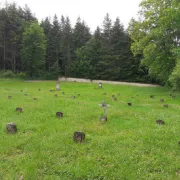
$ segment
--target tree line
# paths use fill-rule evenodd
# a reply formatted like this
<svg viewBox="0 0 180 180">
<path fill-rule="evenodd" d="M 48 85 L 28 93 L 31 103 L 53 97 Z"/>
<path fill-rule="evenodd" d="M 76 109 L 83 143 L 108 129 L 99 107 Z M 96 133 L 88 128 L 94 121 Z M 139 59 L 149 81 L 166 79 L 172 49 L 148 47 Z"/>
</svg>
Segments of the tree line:
<svg viewBox="0 0 180 180">
<path fill-rule="evenodd" d="M 78 18 L 75 26 L 72 26 L 69 17 L 57 17 L 55 14 L 52 19 L 47 17 L 39 23 L 37 19 L 33 14 L 28 6 L 22 8 L 13 3 L 0 8 L 0 70 L 10 70 L 14 73 L 20 72 L 24 72 L 31 78 L 55 79 L 59 76 L 87 78 L 94 79 L 113 80 L 143 82 L 158 82 L 162 84 L 167 84 L 177 89 L 180 88 L 180 24 L 180 2 L 177 0 L 143 0 L 140 5 L 139 20 L 132 19 L 127 30 L 126 30 L 118 17 L 113 22 L 108 14 L 105 15 L 102 25 L 97 27 L 95 31 L 92 33 L 86 22 Z"/>
<path fill-rule="evenodd" d="M 79 17 L 74 27 L 72 27 L 69 17 L 61 16 L 59 19 L 55 14 L 52 20 L 48 17 L 47 17 L 39 23 L 37 19 L 33 14 L 28 6 L 20 7 L 14 3 L 10 4 L 7 4 L 0 9 L 0 70 L 10 70 L 14 73 L 19 72 L 26 72 L 30 78 L 38 78 L 53 79 L 59 76 L 88 78 L 93 79 L 121 80 L 128 81 L 144 81 L 149 80 L 145 66 L 140 66 L 140 56 L 134 57 L 130 49 L 131 40 L 128 33 L 118 18 L 113 23 L 108 14 L 106 15 L 102 24 L 102 28 L 98 27 L 93 34 L 86 23 Z"/>
</svg>

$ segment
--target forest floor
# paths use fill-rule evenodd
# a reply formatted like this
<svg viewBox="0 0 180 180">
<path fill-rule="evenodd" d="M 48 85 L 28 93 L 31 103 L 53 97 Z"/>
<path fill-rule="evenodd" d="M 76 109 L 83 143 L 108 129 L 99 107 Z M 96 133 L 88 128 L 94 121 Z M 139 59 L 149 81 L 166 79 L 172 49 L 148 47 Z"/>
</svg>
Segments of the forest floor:
<svg viewBox="0 0 180 180">
<path fill-rule="evenodd" d="M 125 179 L 132 180 L 136 179 L 141 180 L 145 179 L 152 180 L 157 179 L 180 180 L 180 146 L 178 143 L 180 139 L 180 93 L 170 93 L 168 89 L 161 87 L 141 87 L 126 85 L 119 85 L 103 84 L 103 88 L 98 88 L 96 84 L 91 83 L 61 82 L 61 91 L 55 91 L 55 82 L 44 81 L 35 83 L 13 80 L 0 80 L 0 180 L 7 180 L 18 179 L 33 180 L 111 180 Z M 84 143 L 75 143 L 73 140 L 73 135 L 75 131 L 81 131 L 86 134 Z M 18 131 L 15 135 L 6 133 L 6 124 L 12 122 L 16 123 Z M 107 116 L 107 123 L 101 123 L 100 118 L 103 114 L 103 109 L 100 105 L 104 99 L 108 105 L 106 114 Z M 55 114 L 59 111 L 63 112 L 63 118 L 59 119 Z M 165 125 L 157 124 L 155 120 L 163 120 Z M 17 106 L 23 109 L 22 113 L 16 112 Z M 132 106 L 128 106 L 128 102 L 132 102 Z M 167 103 L 169 107 L 162 107 Z M 8 96 L 13 97 L 8 100 Z"/>
</svg>

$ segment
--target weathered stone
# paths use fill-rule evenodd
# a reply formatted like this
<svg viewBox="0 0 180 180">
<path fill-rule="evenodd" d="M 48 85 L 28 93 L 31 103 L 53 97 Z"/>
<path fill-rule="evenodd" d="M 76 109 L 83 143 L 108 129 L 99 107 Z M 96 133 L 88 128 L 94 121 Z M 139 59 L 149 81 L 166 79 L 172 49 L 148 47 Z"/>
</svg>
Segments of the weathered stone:
<svg viewBox="0 0 180 180">
<path fill-rule="evenodd" d="M 165 125 L 165 122 L 162 120 L 156 120 L 156 123 L 160 125 Z"/>
<path fill-rule="evenodd" d="M 8 96 L 8 99 L 12 99 L 12 96 Z"/>
<path fill-rule="evenodd" d="M 8 123 L 6 126 L 6 128 L 7 132 L 11 134 L 15 134 L 17 132 L 17 128 L 16 124 L 12 122 L 13 123 Z"/>
<path fill-rule="evenodd" d="M 164 99 L 160 99 L 160 102 L 164 102 Z"/>
<path fill-rule="evenodd" d="M 23 108 L 20 107 L 16 108 L 16 110 L 17 112 L 22 113 L 22 109 Z"/>
<path fill-rule="evenodd" d="M 57 82 L 56 85 L 56 91 L 59 91 L 60 89 L 60 82 Z"/>
<path fill-rule="evenodd" d="M 168 104 L 164 104 L 163 107 L 168 108 L 169 107 Z"/>
<path fill-rule="evenodd" d="M 83 132 L 74 132 L 73 138 L 74 142 L 81 143 L 85 141 L 85 133 Z"/>
<path fill-rule="evenodd" d="M 107 117 L 105 116 L 101 116 L 100 119 L 101 124 L 102 123 L 107 122 Z"/>
<path fill-rule="evenodd" d="M 56 116 L 60 118 L 63 118 L 63 113 L 61 112 L 56 112 Z"/>
<path fill-rule="evenodd" d="M 101 81 L 98 85 L 99 88 L 102 88 L 102 84 Z"/>
</svg>

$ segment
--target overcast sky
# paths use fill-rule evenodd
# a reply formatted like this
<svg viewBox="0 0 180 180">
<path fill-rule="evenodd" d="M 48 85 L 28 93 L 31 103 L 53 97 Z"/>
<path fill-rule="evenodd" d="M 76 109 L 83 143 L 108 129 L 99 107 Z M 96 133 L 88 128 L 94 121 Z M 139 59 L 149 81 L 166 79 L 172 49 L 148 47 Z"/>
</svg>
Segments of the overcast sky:
<svg viewBox="0 0 180 180">
<path fill-rule="evenodd" d="M 76 21 L 77 17 L 80 16 L 82 20 L 86 20 L 85 21 L 91 29 L 92 31 L 95 30 L 98 25 L 101 26 L 105 15 L 109 13 L 112 20 L 114 21 L 116 17 L 119 17 L 124 26 L 127 27 L 129 21 L 132 17 L 136 17 L 139 7 L 138 8 L 139 4 L 142 0 L 8 0 L 8 2 L 12 2 L 14 1 L 19 5 L 23 7 L 26 3 L 39 20 L 41 20 L 47 16 L 53 17 L 55 13 L 56 13 L 59 18 L 63 15 L 65 16 L 69 16 L 72 24 L 73 26 Z M 1 0 L 1 6 L 3 1 L 5 2 L 5 0 Z"/>
</svg>

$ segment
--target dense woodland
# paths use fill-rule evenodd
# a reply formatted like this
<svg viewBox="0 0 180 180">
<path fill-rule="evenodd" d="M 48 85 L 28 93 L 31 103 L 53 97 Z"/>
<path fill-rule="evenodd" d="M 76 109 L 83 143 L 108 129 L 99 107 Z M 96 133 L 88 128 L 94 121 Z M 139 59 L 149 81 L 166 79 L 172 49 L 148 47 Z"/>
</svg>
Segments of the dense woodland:
<svg viewBox="0 0 180 180">
<path fill-rule="evenodd" d="M 180 4 L 178 0 L 145 0 L 140 4 L 139 19 L 137 20 L 132 19 L 127 30 L 126 30 L 118 17 L 113 21 L 108 14 L 105 15 L 104 20 L 100 26 L 92 33 L 85 21 L 78 17 L 75 25 L 73 28 L 69 17 L 57 17 L 55 14 L 53 18 L 47 17 L 39 23 L 37 19 L 28 7 L 20 7 L 15 4 L 6 4 L 0 8 L 0 70 L 7 73 L 11 71 L 15 74 L 22 72 L 29 78 L 51 79 L 55 79 L 59 76 L 88 78 L 93 79 L 128 81 L 145 82 L 158 82 L 162 84 L 168 84 L 176 88 L 180 87 L 180 52 L 179 48 L 180 38 Z"/>
</svg>

